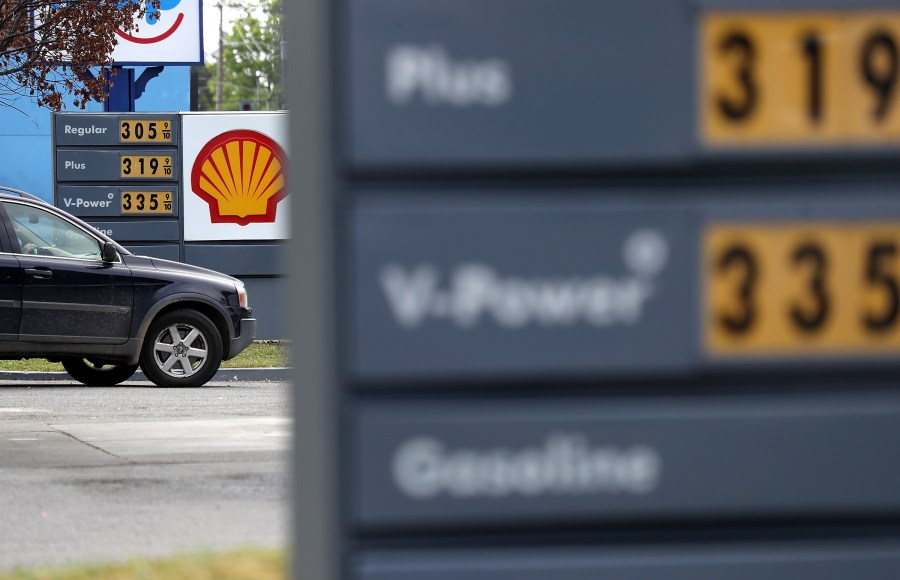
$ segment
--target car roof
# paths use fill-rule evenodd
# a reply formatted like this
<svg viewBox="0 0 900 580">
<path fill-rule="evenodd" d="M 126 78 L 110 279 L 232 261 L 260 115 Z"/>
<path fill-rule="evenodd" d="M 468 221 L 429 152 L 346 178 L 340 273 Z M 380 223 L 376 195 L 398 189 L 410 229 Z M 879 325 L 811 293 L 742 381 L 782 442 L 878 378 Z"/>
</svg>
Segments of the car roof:
<svg viewBox="0 0 900 580">
<path fill-rule="evenodd" d="M 27 192 L 6 186 L 0 185 L 0 196 L 17 197 L 25 201 L 37 203 L 58 213 L 64 214 L 67 219 L 79 223 L 80 225 L 91 229 L 93 235 L 98 236 L 106 241 L 112 242 L 120 253 L 131 255 L 132 253 L 117 242 L 94 227 L 75 216 L 69 214 L 63 210 L 52 205 L 41 198 Z"/>
<path fill-rule="evenodd" d="M 38 201 L 47 204 L 44 200 L 36 196 L 20 190 L 13 188 L 5 186 L 0 185 L 0 195 L 4 195 L 15 196 L 22 198 L 27 199 L 34 201 Z"/>
</svg>

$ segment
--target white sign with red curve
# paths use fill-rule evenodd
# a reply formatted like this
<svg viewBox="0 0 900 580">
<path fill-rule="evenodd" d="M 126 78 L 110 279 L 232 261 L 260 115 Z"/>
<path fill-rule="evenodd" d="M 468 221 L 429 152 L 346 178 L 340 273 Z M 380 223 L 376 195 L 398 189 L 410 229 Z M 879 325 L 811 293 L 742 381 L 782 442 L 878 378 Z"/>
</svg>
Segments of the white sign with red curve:
<svg viewBox="0 0 900 580">
<path fill-rule="evenodd" d="M 161 0 L 159 8 L 148 10 L 146 15 L 138 22 L 138 29 L 129 32 L 117 31 L 117 44 L 112 55 L 116 65 L 133 65 L 178 64 L 191 65 L 203 63 L 202 39 L 202 0 Z"/>
</svg>

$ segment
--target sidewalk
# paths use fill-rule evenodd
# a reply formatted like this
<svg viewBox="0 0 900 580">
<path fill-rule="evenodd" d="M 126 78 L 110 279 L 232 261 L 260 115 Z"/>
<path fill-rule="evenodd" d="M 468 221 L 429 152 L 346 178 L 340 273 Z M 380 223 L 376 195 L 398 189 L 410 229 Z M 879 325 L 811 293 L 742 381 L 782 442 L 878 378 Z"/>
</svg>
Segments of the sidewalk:
<svg viewBox="0 0 900 580">
<path fill-rule="evenodd" d="M 268 367 L 264 368 L 221 368 L 211 380 L 216 382 L 229 381 L 283 381 L 290 380 L 292 373 L 292 369 L 288 367 Z M 75 381 L 67 373 L 63 372 L 4 371 L 0 371 L 0 381 L 13 381 L 17 380 L 38 381 Z M 139 369 L 129 381 L 149 381 Z"/>
</svg>

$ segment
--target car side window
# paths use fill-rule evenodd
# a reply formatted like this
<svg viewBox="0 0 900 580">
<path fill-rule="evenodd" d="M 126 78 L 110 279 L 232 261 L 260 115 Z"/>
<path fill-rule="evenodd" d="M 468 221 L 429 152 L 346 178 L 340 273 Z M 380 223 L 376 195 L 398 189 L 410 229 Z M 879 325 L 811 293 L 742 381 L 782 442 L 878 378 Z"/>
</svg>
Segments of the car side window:
<svg viewBox="0 0 900 580">
<path fill-rule="evenodd" d="M 45 210 L 15 203 L 4 202 L 4 206 L 12 222 L 20 253 L 97 260 L 101 260 L 101 246 L 98 240 L 73 224 Z"/>
</svg>

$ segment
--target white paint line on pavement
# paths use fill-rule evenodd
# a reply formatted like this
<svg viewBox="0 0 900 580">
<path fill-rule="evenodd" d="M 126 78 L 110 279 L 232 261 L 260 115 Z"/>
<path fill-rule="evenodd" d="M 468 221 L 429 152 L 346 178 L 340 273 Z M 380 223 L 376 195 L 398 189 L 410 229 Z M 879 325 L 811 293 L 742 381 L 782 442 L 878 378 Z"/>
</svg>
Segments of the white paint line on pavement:
<svg viewBox="0 0 900 580">
<path fill-rule="evenodd" d="M 55 424 L 51 427 L 93 447 L 118 457 L 133 459 L 158 455 L 177 455 L 203 453 L 219 453 L 249 451 L 286 451 L 290 448 L 292 431 L 292 420 L 284 417 L 255 417 L 249 418 L 205 419 L 175 421 Z"/>
<path fill-rule="evenodd" d="M 51 413 L 54 411 L 47 409 L 32 408 L 22 407 L 0 407 L 0 413 L 18 414 L 31 413 Z"/>
</svg>

